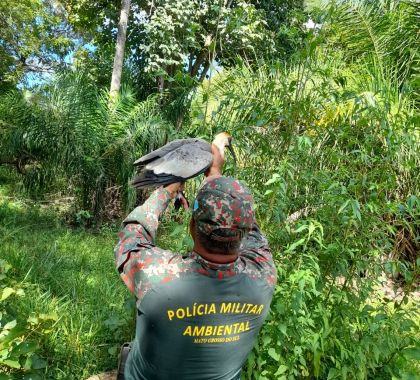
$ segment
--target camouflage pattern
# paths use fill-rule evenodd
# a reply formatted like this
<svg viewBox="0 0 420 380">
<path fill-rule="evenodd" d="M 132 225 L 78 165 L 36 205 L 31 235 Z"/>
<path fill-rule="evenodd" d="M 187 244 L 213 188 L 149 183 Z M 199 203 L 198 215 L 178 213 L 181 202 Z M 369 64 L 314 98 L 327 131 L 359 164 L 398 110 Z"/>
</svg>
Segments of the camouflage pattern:
<svg viewBox="0 0 420 380">
<path fill-rule="evenodd" d="M 253 204 L 253 199 L 248 189 L 236 179 L 222 176 L 209 177 L 203 184 L 199 190 L 193 208 L 193 217 L 198 230 L 216 240 L 239 240 L 251 230 L 254 221 Z M 221 229 L 225 229 L 224 238 L 216 233 Z"/>
<path fill-rule="evenodd" d="M 206 222 L 220 222 L 223 227 L 250 230 L 242 242 L 239 257 L 235 262 L 224 264 L 216 264 L 206 260 L 194 252 L 184 255 L 161 249 L 154 244 L 160 217 L 167 207 L 171 200 L 169 192 L 163 188 L 156 189 L 150 196 L 145 203 L 132 211 L 123 222 L 123 228 L 119 235 L 119 241 L 115 249 L 116 266 L 123 280 L 129 289 L 136 297 L 138 307 L 145 295 L 155 286 L 166 283 L 193 272 L 222 280 L 222 278 L 244 274 L 253 279 L 263 280 L 273 289 L 276 282 L 276 270 L 267 241 L 255 222 L 252 210 L 252 197 L 247 189 L 237 181 L 232 179 L 209 177 L 203 184 L 197 197 L 198 207 L 194 207 L 194 217 L 203 230 L 210 231 L 211 227 Z M 234 206 L 231 211 L 228 207 L 227 202 L 231 202 Z M 215 196 L 220 194 L 220 200 Z"/>
</svg>

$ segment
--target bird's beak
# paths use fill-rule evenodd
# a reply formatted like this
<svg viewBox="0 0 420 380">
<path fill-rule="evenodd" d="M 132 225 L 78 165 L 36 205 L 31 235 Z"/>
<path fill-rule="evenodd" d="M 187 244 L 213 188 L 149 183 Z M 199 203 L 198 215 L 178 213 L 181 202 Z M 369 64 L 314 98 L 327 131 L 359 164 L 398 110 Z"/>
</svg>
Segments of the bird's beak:
<svg viewBox="0 0 420 380">
<path fill-rule="evenodd" d="M 236 155 L 233 149 L 232 142 L 231 138 L 229 141 L 229 145 L 227 145 L 227 147 L 232 155 L 234 161 L 235 167 L 237 163 Z"/>
</svg>

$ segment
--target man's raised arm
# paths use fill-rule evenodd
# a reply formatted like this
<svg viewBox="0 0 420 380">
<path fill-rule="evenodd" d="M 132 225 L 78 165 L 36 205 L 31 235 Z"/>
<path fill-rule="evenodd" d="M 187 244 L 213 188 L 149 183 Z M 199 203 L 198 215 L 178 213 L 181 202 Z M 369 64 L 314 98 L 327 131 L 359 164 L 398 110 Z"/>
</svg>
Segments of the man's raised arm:
<svg viewBox="0 0 420 380">
<path fill-rule="evenodd" d="M 157 263 L 164 251 L 155 246 L 154 244 L 160 217 L 167 207 L 171 199 L 175 197 L 181 184 L 177 183 L 156 189 L 144 203 L 144 204 L 135 208 L 126 218 L 123 222 L 123 228 L 119 235 L 119 241 L 116 246 L 114 251 L 117 268 L 123 280 L 131 292 L 133 292 L 139 300 L 144 293 L 147 280 L 145 275 L 140 272 Z"/>
</svg>

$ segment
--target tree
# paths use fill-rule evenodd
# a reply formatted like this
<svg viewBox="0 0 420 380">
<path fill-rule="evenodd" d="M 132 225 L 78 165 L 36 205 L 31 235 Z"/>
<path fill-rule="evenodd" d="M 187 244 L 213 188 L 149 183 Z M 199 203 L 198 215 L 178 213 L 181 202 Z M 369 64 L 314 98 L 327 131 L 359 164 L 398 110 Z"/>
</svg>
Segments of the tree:
<svg viewBox="0 0 420 380">
<path fill-rule="evenodd" d="M 149 16 L 144 25 L 145 35 L 145 41 L 141 46 L 145 54 L 146 66 L 145 70 L 156 75 L 160 78 L 160 91 L 163 87 L 162 78 L 172 78 L 179 72 L 183 73 L 200 82 L 204 79 L 212 62 L 216 59 L 220 64 L 228 65 L 232 63 L 237 56 L 246 56 L 251 59 L 257 56 L 261 47 L 270 49 L 272 46 L 262 14 L 250 2 L 244 1 L 210 0 L 204 1 L 192 0 L 161 1 L 149 2 Z"/>
<path fill-rule="evenodd" d="M 0 92 L 14 87 L 27 73 L 49 73 L 62 64 L 64 58 L 73 45 L 71 31 L 64 19 L 64 11 L 58 3 L 47 0 L 22 0 L 18 2 L 10 2 L 4 1 L 0 3 Z"/>
<path fill-rule="evenodd" d="M 93 0 L 62 0 L 68 15 L 68 21 L 84 42 L 92 48 L 88 50 L 81 48 L 75 52 L 76 64 L 89 72 L 100 87 L 108 87 L 111 81 L 113 63 L 115 56 L 119 20 L 122 4 L 120 0 L 109 0 L 101 2 Z M 138 22 L 138 16 L 147 4 L 141 0 L 131 0 L 127 23 L 129 32 L 126 36 L 124 53 L 125 57 L 124 64 L 122 68 L 122 82 L 133 83 L 139 98 L 144 100 L 153 91 L 146 76 L 142 76 L 144 63 L 143 56 L 138 47 L 144 36 L 143 25 Z"/>
<path fill-rule="evenodd" d="M 118 31 L 115 51 L 115 55 L 111 83 L 110 94 L 114 95 L 118 92 L 120 88 L 122 71 L 123 68 L 124 50 L 126 40 L 128 16 L 129 16 L 131 0 L 122 0 L 120 19 L 118 27 Z"/>
<path fill-rule="evenodd" d="M 309 16 L 305 10 L 305 0 L 253 0 L 252 3 L 256 9 L 263 11 L 265 21 L 270 32 L 275 45 L 275 53 L 268 58 L 281 59 L 289 57 L 292 53 L 301 47 L 305 39 L 305 32 L 303 28 L 303 24 Z"/>
<path fill-rule="evenodd" d="M 184 76 L 186 75 L 194 80 L 203 81 L 212 61 L 216 60 L 223 65 L 231 65 L 238 55 L 253 58 L 263 49 L 271 49 L 273 45 L 267 33 L 263 12 L 256 9 L 249 1 L 205 0 L 186 0 L 156 1 L 132 0 L 130 16 L 128 22 L 130 32 L 127 36 L 126 45 L 127 56 L 125 62 L 129 78 L 139 91 L 140 98 L 153 92 L 176 89 L 179 84 L 188 86 L 192 83 Z M 69 14 L 69 21 L 76 31 L 97 47 L 95 55 L 110 62 L 109 57 L 115 45 L 115 37 L 118 20 L 118 9 L 114 1 L 99 5 L 94 0 L 65 0 L 66 9 Z"/>
</svg>

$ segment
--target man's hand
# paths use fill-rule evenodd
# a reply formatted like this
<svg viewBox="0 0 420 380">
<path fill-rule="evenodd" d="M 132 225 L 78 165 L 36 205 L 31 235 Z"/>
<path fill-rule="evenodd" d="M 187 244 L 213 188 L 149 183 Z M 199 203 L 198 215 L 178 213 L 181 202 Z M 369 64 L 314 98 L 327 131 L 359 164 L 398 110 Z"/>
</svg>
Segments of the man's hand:
<svg viewBox="0 0 420 380">
<path fill-rule="evenodd" d="M 222 175 L 223 168 L 224 164 L 224 159 L 221 154 L 218 148 L 217 148 L 213 143 L 211 147 L 213 156 L 213 161 L 211 167 L 205 172 L 205 176 L 207 177 L 217 175 Z"/>
<path fill-rule="evenodd" d="M 180 182 L 176 182 L 178 183 L 173 183 L 165 186 L 164 188 L 169 192 L 172 199 L 173 199 L 177 196 L 178 192 L 183 190 L 184 188 L 184 183 Z"/>
</svg>

